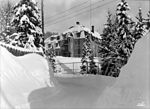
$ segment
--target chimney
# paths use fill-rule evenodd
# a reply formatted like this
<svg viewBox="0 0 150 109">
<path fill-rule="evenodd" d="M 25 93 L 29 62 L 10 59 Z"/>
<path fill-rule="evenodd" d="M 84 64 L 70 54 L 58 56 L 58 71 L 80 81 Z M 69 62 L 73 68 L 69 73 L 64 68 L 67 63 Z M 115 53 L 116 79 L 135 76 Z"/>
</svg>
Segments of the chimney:
<svg viewBox="0 0 150 109">
<path fill-rule="evenodd" d="M 94 32 L 94 26 L 91 26 L 91 32 L 95 33 Z"/>
<path fill-rule="evenodd" d="M 80 22 L 76 22 L 76 25 L 80 25 Z"/>
</svg>

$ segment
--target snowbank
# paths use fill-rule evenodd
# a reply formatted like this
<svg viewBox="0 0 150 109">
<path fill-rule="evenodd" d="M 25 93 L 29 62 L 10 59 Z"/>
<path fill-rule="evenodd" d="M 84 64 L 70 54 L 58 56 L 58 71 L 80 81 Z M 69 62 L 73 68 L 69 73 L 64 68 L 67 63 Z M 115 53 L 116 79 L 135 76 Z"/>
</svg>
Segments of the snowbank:
<svg viewBox="0 0 150 109">
<path fill-rule="evenodd" d="M 56 93 L 50 91 L 53 89 L 41 89 L 33 91 L 30 95 L 30 99 L 32 100 L 31 105 L 30 104 L 31 108 L 40 108 L 44 109 L 57 108 L 90 108 L 102 108 L 102 109 L 106 108 L 110 109 L 111 108 L 137 108 L 135 109 L 150 108 L 149 97 L 150 99 L 149 92 L 149 54 L 150 56 L 149 50 L 149 46 L 150 38 L 148 37 L 143 37 L 136 45 L 134 51 L 127 65 L 123 68 L 119 77 L 117 78 L 109 77 L 100 75 L 98 76 L 87 75 L 85 76 L 67 77 L 67 75 L 64 77 L 60 75 L 56 77 L 56 78 L 58 82 L 61 86 L 61 88 L 56 86 L 57 87 L 59 91 Z M 43 95 L 41 94 L 44 93 Z"/>
<path fill-rule="evenodd" d="M 20 57 L 16 57 L 14 56 L 5 49 L 4 47 L 0 46 L 0 65 L 1 85 L 1 89 L 3 93 L 1 96 L 1 98 L 3 106 L 0 108 L 11 107 L 7 104 L 11 104 L 11 106 L 18 107 L 28 108 L 29 106 L 27 102 L 27 100 L 28 94 L 32 92 L 33 90 L 48 86 L 49 85 L 50 87 L 49 76 L 49 70 L 47 62 L 42 56 L 35 54 L 30 54 Z"/>
<path fill-rule="evenodd" d="M 78 76 L 70 78 L 60 76 L 56 77 L 57 83 L 54 88 L 49 87 L 47 88 L 45 83 L 48 77 L 48 66 L 45 60 L 41 56 L 34 54 L 28 55 L 18 58 L 11 55 L 4 47 L 0 47 L 1 52 L 0 53 L 1 60 L 0 58 L 1 65 L 0 69 L 1 75 L 1 88 L 5 94 L 2 94 L 2 104 L 11 108 L 11 103 L 14 106 L 18 105 L 26 109 L 30 106 L 27 102 L 27 96 L 29 99 L 31 109 L 35 109 L 40 108 L 40 109 L 63 108 L 106 108 L 140 108 L 138 109 L 145 108 L 150 108 L 149 79 L 149 55 L 150 57 L 149 47 L 150 37 L 145 37 L 138 41 L 135 47 L 134 51 L 127 65 L 123 68 L 119 77 L 117 78 L 109 77 L 100 75 L 98 76 L 93 76 L 89 75 L 83 76 Z"/>
</svg>

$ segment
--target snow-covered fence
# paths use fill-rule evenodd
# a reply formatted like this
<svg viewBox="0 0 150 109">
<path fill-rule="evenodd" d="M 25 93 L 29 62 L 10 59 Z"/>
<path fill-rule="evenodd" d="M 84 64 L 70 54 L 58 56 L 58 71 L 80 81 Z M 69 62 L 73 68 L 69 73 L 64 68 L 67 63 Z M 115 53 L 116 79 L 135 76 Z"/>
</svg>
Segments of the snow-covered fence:
<svg viewBox="0 0 150 109">
<path fill-rule="evenodd" d="M 21 56 L 31 53 L 35 53 L 40 55 L 43 56 L 43 52 L 41 51 L 35 50 L 31 50 L 19 47 L 10 45 L 11 44 L 7 44 L 0 42 L 0 46 L 4 47 L 11 53 L 16 56 Z"/>
<path fill-rule="evenodd" d="M 88 66 L 86 70 L 85 71 L 81 71 L 81 68 L 80 68 L 82 64 L 81 62 L 69 62 L 67 63 L 57 63 L 56 66 L 60 66 L 65 72 L 65 73 L 72 74 L 81 74 L 79 73 L 84 74 L 101 74 L 100 67 L 101 67 L 99 62 L 95 62 L 95 66 L 96 65 L 95 67 L 94 65 L 95 71 L 92 71 L 88 72 L 89 70 L 87 69 L 90 69 L 90 64 L 91 63 L 87 62 L 87 66 Z"/>
</svg>

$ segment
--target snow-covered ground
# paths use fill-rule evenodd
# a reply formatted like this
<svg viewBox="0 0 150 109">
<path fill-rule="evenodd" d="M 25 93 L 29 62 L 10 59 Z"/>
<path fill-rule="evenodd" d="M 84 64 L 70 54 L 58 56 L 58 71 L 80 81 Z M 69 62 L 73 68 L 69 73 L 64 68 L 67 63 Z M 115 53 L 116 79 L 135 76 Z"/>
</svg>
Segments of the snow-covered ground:
<svg viewBox="0 0 150 109">
<path fill-rule="evenodd" d="M 140 109 L 145 107 L 150 108 L 150 99 L 149 101 L 150 96 L 149 91 L 150 93 L 149 82 L 149 55 L 150 57 L 149 47 L 150 37 L 144 37 L 137 43 L 134 51 L 127 65 L 123 68 L 119 77 L 117 78 L 102 76 L 101 75 L 97 76 L 85 75 L 87 76 L 78 76 L 69 78 L 60 76 L 56 77 L 52 76 L 51 68 L 50 70 L 51 78 L 51 82 L 54 82 L 54 87 L 47 87 L 45 82 L 47 82 L 48 72 L 48 66 L 46 60 L 40 56 L 35 54 L 32 54 L 17 58 L 13 56 L 9 53 L 5 49 L 1 47 L 0 58 L 1 56 L 0 62 L 1 62 L 0 66 L 1 78 L 1 88 L 3 92 L 1 99 L 5 105 L 9 107 L 18 105 L 23 107 L 25 109 L 29 108 L 28 104 L 30 104 L 30 109 L 49 109 L 58 107 L 59 108 L 83 108 L 81 107 L 88 108 L 122 108 L 136 108 Z"/>
<path fill-rule="evenodd" d="M 48 86 L 46 85 L 49 85 L 49 69 L 47 63 L 48 62 L 39 55 L 35 54 L 31 54 L 19 57 L 15 57 L 4 48 L 0 46 L 0 72 L 1 88 L 2 92 L 3 92 L 1 96 L 1 109 L 5 109 L 6 103 L 10 104 L 15 107 L 23 106 L 25 109 L 27 105 L 27 100 L 28 96 L 33 90 Z M 9 100 L 9 103 L 8 102 Z"/>
</svg>

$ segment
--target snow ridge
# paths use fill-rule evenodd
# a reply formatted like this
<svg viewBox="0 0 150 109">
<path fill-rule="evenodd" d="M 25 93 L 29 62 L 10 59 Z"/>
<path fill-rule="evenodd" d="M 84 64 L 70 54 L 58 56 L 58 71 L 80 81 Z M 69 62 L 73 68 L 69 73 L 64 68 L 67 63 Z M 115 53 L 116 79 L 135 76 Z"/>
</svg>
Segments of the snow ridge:
<svg viewBox="0 0 150 109">
<path fill-rule="evenodd" d="M 7 48 L 11 49 L 9 48 L 16 50 L 29 53 L 34 53 L 43 54 L 43 51 L 33 50 L 23 48 L 15 46 L 8 44 L 7 44 L 0 42 L 0 46 Z"/>
</svg>

